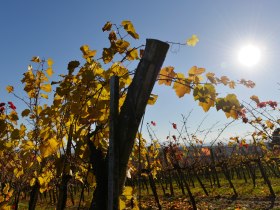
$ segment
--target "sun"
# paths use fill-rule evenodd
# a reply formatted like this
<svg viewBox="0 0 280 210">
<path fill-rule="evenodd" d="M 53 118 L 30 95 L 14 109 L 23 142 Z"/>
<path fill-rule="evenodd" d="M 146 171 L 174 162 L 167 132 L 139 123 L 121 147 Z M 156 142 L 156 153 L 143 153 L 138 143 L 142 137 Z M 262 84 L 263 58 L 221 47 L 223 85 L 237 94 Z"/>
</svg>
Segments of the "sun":
<svg viewBox="0 0 280 210">
<path fill-rule="evenodd" d="M 259 47 L 256 46 L 251 44 L 250 44 L 243 46 L 239 51 L 238 55 L 238 59 L 241 64 L 247 67 L 252 67 L 259 63 L 261 56 L 261 52 L 259 48 Z"/>
</svg>

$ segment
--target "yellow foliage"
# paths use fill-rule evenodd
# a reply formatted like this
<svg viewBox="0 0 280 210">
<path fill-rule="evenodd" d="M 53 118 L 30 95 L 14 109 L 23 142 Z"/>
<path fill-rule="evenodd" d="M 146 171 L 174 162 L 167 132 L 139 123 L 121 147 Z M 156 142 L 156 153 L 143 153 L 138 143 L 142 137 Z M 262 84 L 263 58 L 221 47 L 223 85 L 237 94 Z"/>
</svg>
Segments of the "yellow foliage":
<svg viewBox="0 0 280 210">
<path fill-rule="evenodd" d="M 14 87 L 12 86 L 7 86 L 6 89 L 8 93 L 10 93 L 14 91 Z"/>
<path fill-rule="evenodd" d="M 150 105 L 154 105 L 157 100 L 158 96 L 159 95 L 151 94 L 149 98 L 148 103 Z"/>
<path fill-rule="evenodd" d="M 106 64 L 112 61 L 113 59 L 113 57 L 115 53 L 111 48 L 103 48 L 102 58 L 104 63 Z"/>
<path fill-rule="evenodd" d="M 40 94 L 41 97 L 47 99 L 48 99 L 48 95 L 46 94 Z"/>
<path fill-rule="evenodd" d="M 51 68 L 53 64 L 53 61 L 50 57 L 47 61 L 48 66 Z"/>
<path fill-rule="evenodd" d="M 188 46 L 194 46 L 199 42 L 199 38 L 195 35 L 192 35 L 192 37 L 186 40 L 188 41 L 186 42 Z"/>
<path fill-rule="evenodd" d="M 52 76 L 53 75 L 53 71 L 52 68 L 48 68 L 46 71 L 46 72 L 48 76 Z"/>
<path fill-rule="evenodd" d="M 45 84 L 41 86 L 41 89 L 46 92 L 51 92 L 51 85 L 49 84 Z"/>
<path fill-rule="evenodd" d="M 170 66 L 162 68 L 159 74 L 158 81 L 159 85 L 164 84 L 168 86 L 170 86 L 174 77 L 176 76 L 176 73 L 174 71 L 174 67 Z"/>
<path fill-rule="evenodd" d="M 132 60 L 139 59 L 138 53 L 137 49 L 133 48 L 135 49 L 128 49 L 127 56 L 127 60 Z"/>
<path fill-rule="evenodd" d="M 214 73 L 208 72 L 206 75 L 207 79 L 210 80 L 211 83 L 216 84 L 217 84 L 217 79 L 216 81 L 215 74 Z"/>
<path fill-rule="evenodd" d="M 139 39 L 139 35 L 137 34 L 131 21 L 125 20 L 126 21 L 122 21 L 121 25 L 122 25 L 129 35 L 130 35 L 135 39 Z"/>
<path fill-rule="evenodd" d="M 22 167 L 21 169 L 15 168 L 13 172 L 14 172 L 14 175 L 18 178 L 24 174 Z"/>
<path fill-rule="evenodd" d="M 36 56 L 32 57 L 31 61 L 36 63 L 40 63 L 41 61 L 39 57 L 40 56 Z"/>
<path fill-rule="evenodd" d="M 36 180 L 37 179 L 33 178 L 30 180 L 30 186 L 33 186 L 35 184 Z"/>
<path fill-rule="evenodd" d="M 26 150 L 34 149 L 35 146 L 34 145 L 32 141 L 30 140 L 26 140 L 28 141 L 23 141 L 22 146 L 23 149 Z"/>
<path fill-rule="evenodd" d="M 107 23 L 103 26 L 102 30 L 103 32 L 106 31 L 110 31 L 112 26 L 112 23 L 108 21 L 109 22 L 105 22 Z"/>
<path fill-rule="evenodd" d="M 257 97 L 259 96 L 254 95 L 249 98 L 255 102 L 255 103 L 259 104 L 260 102 L 259 98 Z"/>
<path fill-rule="evenodd" d="M 90 50 L 88 45 L 84 45 L 80 47 L 81 52 L 82 50 L 83 56 L 87 61 L 90 61 L 92 57 L 94 57 L 96 53 L 96 50 Z"/>
<path fill-rule="evenodd" d="M 205 72 L 205 68 L 199 68 L 196 66 L 194 66 L 190 68 L 188 72 L 189 75 L 191 76 L 195 75 L 199 75 Z"/>
<path fill-rule="evenodd" d="M 115 47 L 115 50 L 121 54 L 125 52 L 130 45 L 130 43 L 124 40 L 120 40 L 122 39 L 118 40 L 114 43 Z"/>
<path fill-rule="evenodd" d="M 95 177 L 93 173 L 91 172 L 89 172 L 87 177 L 87 181 L 91 186 L 95 186 L 96 184 Z"/>
<path fill-rule="evenodd" d="M 268 128 L 273 129 L 274 128 L 274 124 L 269 120 L 266 120 L 266 124 Z"/>
<path fill-rule="evenodd" d="M 189 94 L 191 90 L 190 85 L 190 84 L 186 79 L 182 73 L 177 73 L 176 77 L 176 81 L 174 82 L 173 89 L 174 89 L 176 93 L 179 98 L 183 97 L 185 94 Z"/>
<path fill-rule="evenodd" d="M 52 138 L 48 140 L 39 146 L 39 147 L 42 157 L 44 157 L 44 158 L 49 156 L 54 153 L 55 153 L 58 148 L 59 144 L 57 140 L 54 138 Z"/>
<path fill-rule="evenodd" d="M 10 187 L 9 183 L 6 183 L 4 188 L 3 189 L 3 194 L 6 194 L 4 195 L 8 194 Z"/>
</svg>

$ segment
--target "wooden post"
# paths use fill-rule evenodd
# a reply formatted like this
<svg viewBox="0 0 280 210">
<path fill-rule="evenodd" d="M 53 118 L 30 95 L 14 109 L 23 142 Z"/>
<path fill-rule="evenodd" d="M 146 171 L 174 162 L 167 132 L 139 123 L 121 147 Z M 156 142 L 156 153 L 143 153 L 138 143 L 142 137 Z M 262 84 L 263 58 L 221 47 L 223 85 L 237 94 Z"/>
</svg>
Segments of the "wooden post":
<svg viewBox="0 0 280 210">
<path fill-rule="evenodd" d="M 110 177 L 113 173 L 114 177 L 118 177 L 119 188 L 113 188 L 114 190 L 118 190 L 118 194 L 120 195 L 124 186 L 129 158 L 131 153 L 138 128 L 142 118 L 149 98 L 164 60 L 169 47 L 167 43 L 158 40 L 148 39 L 146 43 L 144 54 L 137 68 L 131 84 L 128 88 L 127 95 L 118 117 L 113 117 L 113 119 L 117 120 L 115 130 L 110 128 L 110 140 L 112 137 L 111 132 L 113 132 L 115 136 L 114 144 L 118 145 L 119 149 L 119 169 L 118 174 L 110 172 Z M 88 146 L 91 154 L 90 161 L 94 170 L 97 184 L 94 193 L 90 209 L 108 209 L 108 168 L 109 170 L 108 164 L 111 164 L 108 152 L 105 160 L 101 150 L 96 148 L 90 138 L 96 132 L 88 133 Z M 110 182 L 109 186 L 113 185 Z"/>
<path fill-rule="evenodd" d="M 145 110 L 146 106 L 154 85 L 163 63 L 169 47 L 167 43 L 157 40 L 153 39 L 147 39 L 144 54 L 137 68 L 132 82 L 128 89 L 127 95 L 119 115 L 118 122 L 117 137 L 120 143 L 120 147 L 119 178 L 119 188 L 121 192 L 124 185 L 129 157 L 132 151 L 133 146 L 137 131 Z"/>
<path fill-rule="evenodd" d="M 118 142 L 116 137 L 118 116 L 119 98 L 119 80 L 118 76 L 112 76 L 110 79 L 110 106 L 109 129 L 109 150 L 108 173 L 108 210 L 118 210 L 119 208 L 119 153 L 119 142 Z"/>
</svg>

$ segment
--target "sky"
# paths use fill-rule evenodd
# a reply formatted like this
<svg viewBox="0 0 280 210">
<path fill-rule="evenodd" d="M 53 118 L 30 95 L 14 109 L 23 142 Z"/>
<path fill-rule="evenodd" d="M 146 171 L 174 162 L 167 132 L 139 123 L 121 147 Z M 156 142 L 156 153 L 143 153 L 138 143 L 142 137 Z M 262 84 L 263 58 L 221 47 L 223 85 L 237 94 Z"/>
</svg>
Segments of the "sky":
<svg viewBox="0 0 280 210">
<path fill-rule="evenodd" d="M 10 85 L 15 86 L 16 92 L 20 93 L 22 75 L 26 70 L 32 56 L 39 56 L 43 58 L 52 58 L 54 62 L 55 79 L 60 74 L 66 73 L 68 62 L 72 60 L 81 60 L 80 46 L 87 44 L 101 53 L 103 47 L 108 46 L 107 35 L 100 30 L 107 21 L 120 24 L 122 20 L 131 20 L 141 38 L 134 43 L 138 45 L 145 44 L 146 38 L 151 38 L 166 41 L 183 43 L 194 34 L 198 35 L 200 42 L 194 47 L 185 47 L 171 46 L 163 66 L 175 66 L 175 71 L 185 73 L 193 66 L 203 67 L 219 76 L 225 75 L 236 81 L 242 78 L 253 80 L 256 84 L 254 90 L 239 86 L 234 90 L 221 86 L 218 90 L 222 97 L 229 93 L 235 93 L 239 99 L 249 102 L 252 95 L 258 95 L 261 101 L 273 100 L 278 101 L 280 92 L 278 82 L 280 75 L 279 67 L 280 63 L 280 23 L 280 0 L 261 1 L 257 0 L 237 0 L 233 1 L 217 0 L 185 0 L 169 1 L 165 0 L 139 1 L 118 0 L 120 1 L 64 0 L 56 1 L 14 0 L 14 1 L 0 1 L 0 102 L 13 101 L 19 108 L 21 102 L 6 93 L 5 86 Z M 229 122 L 222 111 L 218 112 L 214 109 L 205 114 L 191 95 L 187 95 L 183 98 L 178 98 L 172 88 L 156 84 L 152 93 L 159 95 L 157 103 L 153 106 L 148 107 L 145 116 L 145 122 L 155 121 L 157 125 L 153 128 L 159 139 L 163 142 L 168 134 L 177 134 L 170 123 L 176 123 L 180 129 L 182 119 L 181 115 L 187 115 L 191 112 L 188 122 L 188 128 L 194 132 L 202 121 L 201 129 L 207 129 L 217 122 L 220 122 L 211 135 L 207 136 L 206 141 L 211 141 L 215 138 L 224 124 Z M 252 68 L 242 66 L 238 60 L 238 49 L 249 43 L 258 46 L 261 52 L 260 62 Z M 249 126 L 236 122 L 224 132 L 223 138 L 236 135 L 242 135 L 253 129 Z"/>
</svg>

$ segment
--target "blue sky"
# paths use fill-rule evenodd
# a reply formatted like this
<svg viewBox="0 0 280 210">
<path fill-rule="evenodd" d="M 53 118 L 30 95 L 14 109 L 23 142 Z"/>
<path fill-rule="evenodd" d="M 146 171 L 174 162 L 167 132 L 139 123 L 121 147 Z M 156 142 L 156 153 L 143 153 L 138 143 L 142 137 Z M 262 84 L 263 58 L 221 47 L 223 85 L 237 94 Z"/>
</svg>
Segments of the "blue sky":
<svg viewBox="0 0 280 210">
<path fill-rule="evenodd" d="M 101 52 L 102 48 L 108 45 L 106 36 L 101 29 L 107 20 L 118 24 L 123 20 L 131 20 L 140 36 L 140 40 L 134 44 L 139 45 L 144 44 L 146 38 L 154 38 L 164 41 L 183 42 L 193 34 L 197 34 L 200 40 L 196 47 L 181 47 L 173 46 L 168 53 L 164 66 L 171 65 L 175 67 L 175 71 L 186 73 L 194 64 L 220 76 L 226 75 L 235 80 L 243 78 L 253 80 L 258 85 L 253 89 L 238 87 L 234 90 L 223 87 L 218 89 L 222 96 L 233 91 L 240 99 L 248 101 L 251 95 L 258 95 L 262 101 L 273 99 L 277 101 L 280 93 L 278 82 L 280 74 L 279 70 L 280 62 L 280 44 L 279 40 L 280 34 L 280 1 L 276 0 L 263 1 L 255 0 L 245 0 L 226 1 L 222 0 L 166 1 L 162 0 L 144 1 L 130 1 L 126 0 L 112 1 L 94 1 L 90 0 L 76 1 L 72 0 L 56 1 L 14 0 L 16 1 L 1 1 L 0 6 L 0 73 L 0 101 L 13 100 L 18 107 L 21 103 L 6 93 L 5 89 L 6 85 L 14 85 L 18 92 L 21 86 L 19 82 L 28 65 L 32 56 L 36 55 L 46 58 L 51 57 L 55 63 L 53 67 L 56 75 L 66 72 L 67 63 L 72 60 L 81 60 L 80 46 L 86 44 Z M 148 107 L 145 118 L 147 122 L 152 120 L 157 122 L 155 129 L 160 138 L 164 138 L 169 132 L 173 132 L 170 122 L 176 122 L 179 126 L 181 119 L 181 114 L 186 114 L 193 110 L 188 127 L 195 130 L 205 114 L 193 100 L 192 96 L 187 95 L 183 98 L 179 99 L 170 87 L 163 87 L 156 85 L 153 92 L 159 95 L 157 105 Z M 237 50 L 246 43 L 254 43 L 260 47 L 262 55 L 260 63 L 253 68 L 249 69 L 239 64 L 237 57 Z M 228 122 L 223 113 L 217 112 L 213 109 L 208 113 L 203 128 L 207 128 L 217 121 L 222 124 Z M 226 131 L 224 136 L 237 135 L 253 129 L 238 123 Z M 209 135 L 208 142 L 214 137 Z"/>
</svg>

